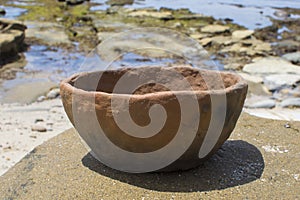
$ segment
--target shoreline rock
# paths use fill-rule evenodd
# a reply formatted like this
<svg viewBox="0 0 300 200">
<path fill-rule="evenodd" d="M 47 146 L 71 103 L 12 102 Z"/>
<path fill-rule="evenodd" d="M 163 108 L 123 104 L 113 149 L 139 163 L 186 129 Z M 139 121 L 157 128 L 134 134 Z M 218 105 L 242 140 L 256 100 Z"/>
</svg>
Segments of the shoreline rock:
<svg viewBox="0 0 300 200">
<path fill-rule="evenodd" d="M 22 22 L 15 20 L 11 20 L 0 18 L 0 57 L 3 58 L 7 59 L 8 57 L 12 57 L 19 53 L 19 52 L 22 48 L 24 44 L 23 44 L 25 37 L 25 29 L 28 29 L 27 28 Z"/>
</svg>

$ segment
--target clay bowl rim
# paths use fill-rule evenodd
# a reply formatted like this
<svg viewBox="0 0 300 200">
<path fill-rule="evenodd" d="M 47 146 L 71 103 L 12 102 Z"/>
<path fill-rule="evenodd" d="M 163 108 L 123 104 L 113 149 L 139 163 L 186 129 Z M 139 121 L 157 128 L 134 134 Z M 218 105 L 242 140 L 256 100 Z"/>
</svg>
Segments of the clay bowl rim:
<svg viewBox="0 0 300 200">
<path fill-rule="evenodd" d="M 103 70 L 88 72 L 80 72 L 73 75 L 61 81 L 60 86 L 61 90 L 63 88 L 73 93 L 86 95 L 91 96 L 89 95 L 95 96 L 100 95 L 110 97 L 114 96 L 115 97 L 124 97 L 145 98 L 155 96 L 159 96 L 180 95 L 190 95 L 190 94 L 194 95 L 201 94 L 210 94 L 208 95 L 215 94 L 226 95 L 228 92 L 243 88 L 248 86 L 247 82 L 239 75 L 236 73 L 225 71 L 218 71 L 202 69 L 198 69 L 193 67 L 185 66 L 175 67 L 161 67 L 165 69 L 187 68 L 202 72 L 216 73 L 225 74 L 231 75 L 235 77 L 237 81 L 236 83 L 227 87 L 223 89 L 209 90 L 191 90 L 183 91 L 185 90 L 171 91 L 162 91 L 150 93 L 142 94 L 127 94 L 115 93 L 111 93 L 100 91 L 88 91 L 71 85 L 71 82 L 75 80 L 79 77 L 84 76 L 95 73 L 104 72 L 115 71 L 127 69 L 129 70 L 138 68 L 122 68 L 110 70 Z M 139 68 L 155 68 L 152 66 L 145 66 Z"/>
</svg>

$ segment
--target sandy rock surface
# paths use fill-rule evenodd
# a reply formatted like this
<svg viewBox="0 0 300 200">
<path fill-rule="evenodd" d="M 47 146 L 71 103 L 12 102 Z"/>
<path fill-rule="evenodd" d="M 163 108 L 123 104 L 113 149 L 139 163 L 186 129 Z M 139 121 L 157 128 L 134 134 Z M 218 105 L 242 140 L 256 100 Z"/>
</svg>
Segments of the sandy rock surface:
<svg viewBox="0 0 300 200">
<path fill-rule="evenodd" d="M 300 123 L 296 122 L 279 121 L 262 119 L 243 114 L 239 121 L 235 130 L 228 141 L 223 146 L 212 158 L 199 167 L 188 171 L 169 173 L 129 174 L 113 170 L 103 165 L 93 158 L 82 144 L 77 134 L 71 129 L 39 146 L 8 172 L 0 178 L 0 199 L 35 199 L 39 198 L 46 199 L 132 199 L 218 199 L 222 198 L 231 199 L 299 199 L 300 177 L 299 167 L 300 163 L 299 155 L 300 149 L 300 141 L 295 139 L 299 137 Z"/>
</svg>

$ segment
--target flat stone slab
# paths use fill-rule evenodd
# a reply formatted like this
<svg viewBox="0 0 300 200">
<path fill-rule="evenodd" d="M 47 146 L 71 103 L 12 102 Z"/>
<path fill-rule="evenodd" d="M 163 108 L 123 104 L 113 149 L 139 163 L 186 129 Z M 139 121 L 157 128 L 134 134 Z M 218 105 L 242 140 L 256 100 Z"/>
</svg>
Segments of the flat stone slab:
<svg viewBox="0 0 300 200">
<path fill-rule="evenodd" d="M 109 168 L 96 161 L 84 146 L 75 131 L 71 129 L 48 141 L 34 150 L 5 174 L 0 177 L 0 199 L 135 199 L 215 199 L 219 198 L 234 199 L 281 199 L 296 199 L 300 198 L 299 190 L 300 186 L 300 122 L 279 121 L 257 118 L 243 113 L 234 132 L 230 138 L 214 156 L 199 167 L 188 171 L 167 173 L 132 174 L 124 173 Z"/>
</svg>

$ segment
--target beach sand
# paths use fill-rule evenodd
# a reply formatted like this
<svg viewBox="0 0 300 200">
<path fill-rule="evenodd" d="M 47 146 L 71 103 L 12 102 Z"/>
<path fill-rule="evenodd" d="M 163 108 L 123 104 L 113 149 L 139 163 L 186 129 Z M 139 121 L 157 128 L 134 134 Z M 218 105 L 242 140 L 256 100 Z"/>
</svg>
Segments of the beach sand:
<svg viewBox="0 0 300 200">
<path fill-rule="evenodd" d="M 0 176 L 37 146 L 67 129 L 71 127 L 71 125 L 63 109 L 62 104 L 60 99 L 55 99 L 38 103 L 36 102 L 28 105 L 16 104 L 4 104 L 0 105 Z M 32 128 L 44 129 L 47 131 L 45 132 L 32 131 Z"/>
</svg>

